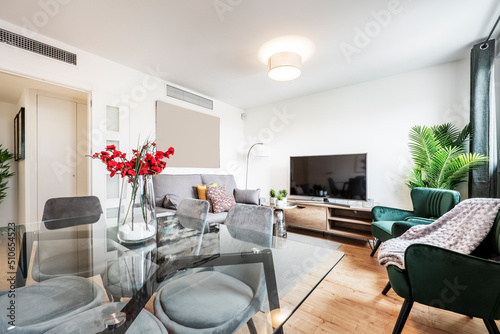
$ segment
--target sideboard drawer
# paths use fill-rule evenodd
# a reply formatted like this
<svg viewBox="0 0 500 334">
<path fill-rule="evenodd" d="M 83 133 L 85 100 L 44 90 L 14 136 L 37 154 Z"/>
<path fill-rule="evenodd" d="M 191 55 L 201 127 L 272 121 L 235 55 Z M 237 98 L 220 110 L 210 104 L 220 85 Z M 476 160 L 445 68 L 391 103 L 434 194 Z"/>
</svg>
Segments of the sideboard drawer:
<svg viewBox="0 0 500 334">
<path fill-rule="evenodd" d="M 299 204 L 295 209 L 285 210 L 285 221 L 287 225 L 316 230 L 323 231 L 326 229 L 327 225 L 326 219 L 327 215 L 327 208 L 324 207 L 303 205 Z"/>
<path fill-rule="evenodd" d="M 364 220 L 370 220 L 372 219 L 372 215 L 370 211 L 366 211 L 353 209 L 343 209 L 335 208 L 333 213 L 332 211 L 332 216 L 342 217 L 349 218 Z"/>
</svg>

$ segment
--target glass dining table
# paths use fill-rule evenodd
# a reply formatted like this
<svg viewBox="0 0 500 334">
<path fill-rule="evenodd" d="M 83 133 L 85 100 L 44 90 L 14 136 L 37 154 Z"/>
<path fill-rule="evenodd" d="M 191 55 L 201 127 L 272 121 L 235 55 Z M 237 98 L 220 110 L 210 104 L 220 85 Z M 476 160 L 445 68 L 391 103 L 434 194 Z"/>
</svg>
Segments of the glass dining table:
<svg viewBox="0 0 500 334">
<path fill-rule="evenodd" d="M 10 223 L 0 229 L 0 333 L 15 333 L 30 329 L 35 333 L 110 333 L 141 332 L 141 314 L 152 310 L 159 289 L 173 282 L 180 282 L 188 286 L 199 284 L 189 279 L 190 275 L 203 271 L 249 265 L 257 266 L 262 269 L 261 281 L 264 287 L 265 296 L 252 317 L 252 333 L 282 333 L 284 324 L 343 257 L 343 253 L 325 243 L 318 245 L 314 238 L 302 237 L 300 241 L 263 234 L 252 230 L 217 224 L 178 215 L 159 218 L 156 237 L 139 244 L 121 244 L 116 237 L 116 226 L 108 227 L 103 217 L 90 216 L 21 224 Z M 235 332 L 248 332 L 244 326 Z"/>
</svg>

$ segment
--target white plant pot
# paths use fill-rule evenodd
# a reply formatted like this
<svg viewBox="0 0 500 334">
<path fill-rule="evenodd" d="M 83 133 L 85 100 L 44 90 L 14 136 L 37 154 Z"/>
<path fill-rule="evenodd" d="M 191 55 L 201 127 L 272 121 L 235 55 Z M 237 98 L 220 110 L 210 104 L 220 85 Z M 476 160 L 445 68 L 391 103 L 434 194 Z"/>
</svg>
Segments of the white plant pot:
<svg viewBox="0 0 500 334">
<path fill-rule="evenodd" d="M 270 205 L 272 206 L 276 205 L 277 199 L 276 197 L 270 197 Z"/>
<path fill-rule="evenodd" d="M 277 200 L 277 202 L 276 206 L 278 207 L 282 207 L 286 206 L 286 200 L 282 199 L 283 200 Z"/>
</svg>

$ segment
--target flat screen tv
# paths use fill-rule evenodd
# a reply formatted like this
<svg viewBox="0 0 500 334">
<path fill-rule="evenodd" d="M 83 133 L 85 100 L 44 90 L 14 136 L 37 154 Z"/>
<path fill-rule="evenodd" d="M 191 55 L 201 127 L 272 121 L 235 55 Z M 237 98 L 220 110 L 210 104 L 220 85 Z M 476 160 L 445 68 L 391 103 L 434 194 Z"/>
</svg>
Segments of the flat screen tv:
<svg viewBox="0 0 500 334">
<path fill-rule="evenodd" d="M 290 157 L 290 190 L 289 194 L 296 198 L 312 197 L 315 198 L 355 200 L 366 200 L 367 196 L 366 183 L 366 179 L 367 153 L 361 154 L 324 155 L 318 156 L 298 156 Z"/>
</svg>

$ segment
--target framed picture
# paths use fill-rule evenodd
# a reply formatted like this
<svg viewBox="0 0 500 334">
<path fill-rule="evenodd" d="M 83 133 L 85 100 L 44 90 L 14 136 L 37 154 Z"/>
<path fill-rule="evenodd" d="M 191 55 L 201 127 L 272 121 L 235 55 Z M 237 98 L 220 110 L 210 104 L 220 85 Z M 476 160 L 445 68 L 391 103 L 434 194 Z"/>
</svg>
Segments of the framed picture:
<svg viewBox="0 0 500 334">
<path fill-rule="evenodd" d="M 26 108 L 22 107 L 15 117 L 14 120 L 14 155 L 15 161 L 25 159 L 25 109 Z"/>
</svg>

